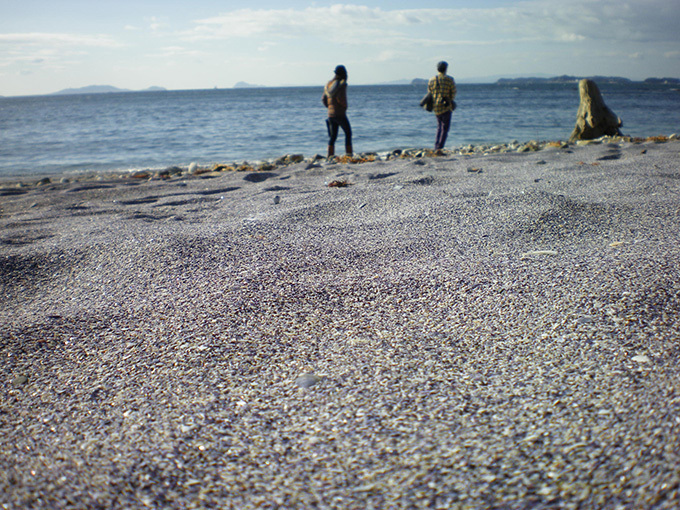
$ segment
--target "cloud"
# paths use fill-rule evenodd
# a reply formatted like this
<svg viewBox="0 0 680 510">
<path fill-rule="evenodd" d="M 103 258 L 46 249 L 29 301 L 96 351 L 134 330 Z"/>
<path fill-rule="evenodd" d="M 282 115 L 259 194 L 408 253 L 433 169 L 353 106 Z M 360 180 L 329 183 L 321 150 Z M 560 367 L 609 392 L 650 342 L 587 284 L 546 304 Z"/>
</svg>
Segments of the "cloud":
<svg viewBox="0 0 680 510">
<path fill-rule="evenodd" d="M 118 47 L 123 46 L 108 35 L 83 35 L 60 33 L 11 33 L 9 34 L 0 34 L 0 45 L 40 45 L 45 46 L 49 45 L 72 46 L 111 47 Z"/>
<path fill-rule="evenodd" d="M 520 3 L 513 7 L 495 10 L 507 20 L 505 26 L 498 24 L 498 28 L 504 32 L 531 34 L 550 40 L 552 33 L 555 40 L 565 42 L 592 40 L 653 42 L 679 42 L 677 20 L 680 19 L 680 3 L 675 0 L 648 0 L 644 2 L 632 0 L 575 0 L 568 2 L 556 0 L 534 0 Z"/>
<path fill-rule="evenodd" d="M 108 35 L 86 35 L 62 33 L 35 33 L 16 33 L 0 34 L 0 67 L 8 68 L 14 66 L 18 66 L 17 72 L 21 75 L 33 73 L 34 69 L 51 70 L 64 69 L 78 63 L 78 59 L 87 54 L 89 49 L 96 48 L 119 48 L 123 46 Z"/>
<path fill-rule="evenodd" d="M 262 36 L 292 38 L 314 35 L 349 44 L 357 44 L 371 39 L 388 36 L 396 36 L 400 34 L 396 27 L 417 23 L 417 19 L 407 15 L 407 11 L 387 11 L 377 8 L 353 5 L 336 5 L 328 7 L 310 7 L 302 10 L 288 9 L 261 10 L 247 9 L 236 10 L 213 17 L 195 21 L 196 29 L 183 33 L 184 38 L 196 40 L 205 39 L 224 39 Z"/>
<path fill-rule="evenodd" d="M 169 46 L 158 49 L 160 50 L 156 53 L 147 55 L 148 57 L 155 58 L 171 58 L 187 56 L 194 57 L 202 55 L 204 53 L 199 51 L 179 46 Z"/>
<path fill-rule="evenodd" d="M 577 43 L 592 40 L 625 41 L 678 41 L 676 22 L 680 17 L 680 3 L 675 0 L 650 0 L 643 2 L 628 0 L 576 0 L 569 2 L 558 0 L 528 0 L 506 7 L 469 9 L 401 9 L 389 10 L 358 5 L 337 5 L 299 9 L 237 9 L 213 17 L 196 20 L 194 29 L 181 34 L 186 40 L 201 40 L 258 37 L 298 38 L 311 36 L 337 43 L 387 45 L 400 39 L 425 42 L 434 35 L 442 41 L 459 39 L 484 42 L 499 40 L 528 40 L 561 43 Z"/>
<path fill-rule="evenodd" d="M 150 18 L 149 23 L 149 27 L 152 32 L 157 32 L 166 27 L 166 24 L 160 21 L 155 16 Z"/>
</svg>

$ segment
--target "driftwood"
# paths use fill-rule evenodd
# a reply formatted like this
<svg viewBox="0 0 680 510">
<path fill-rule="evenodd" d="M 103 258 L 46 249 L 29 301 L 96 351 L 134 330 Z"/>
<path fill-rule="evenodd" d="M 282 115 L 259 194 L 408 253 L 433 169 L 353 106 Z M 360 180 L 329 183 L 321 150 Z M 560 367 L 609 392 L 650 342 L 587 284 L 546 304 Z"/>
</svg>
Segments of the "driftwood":
<svg viewBox="0 0 680 510">
<path fill-rule="evenodd" d="M 619 128 L 623 123 L 605 104 L 600 92 L 595 82 L 591 80 L 583 79 L 579 83 L 580 102 L 577 117 L 576 125 L 570 137 L 570 141 L 581 140 L 592 140 L 606 135 L 611 136 L 621 135 Z"/>
</svg>

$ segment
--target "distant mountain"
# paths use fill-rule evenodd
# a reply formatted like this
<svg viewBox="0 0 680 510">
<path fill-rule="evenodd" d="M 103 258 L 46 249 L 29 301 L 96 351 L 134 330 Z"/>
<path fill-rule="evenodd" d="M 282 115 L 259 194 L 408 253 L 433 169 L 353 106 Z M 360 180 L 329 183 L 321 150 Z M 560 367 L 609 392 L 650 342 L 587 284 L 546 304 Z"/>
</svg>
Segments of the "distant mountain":
<svg viewBox="0 0 680 510">
<path fill-rule="evenodd" d="M 134 92 L 129 89 L 121 89 L 113 86 L 105 85 L 94 85 L 78 88 L 69 88 L 54 93 L 51 95 L 62 95 L 85 94 L 116 93 L 127 92 Z M 140 91 L 140 92 L 147 91 L 164 91 L 168 89 L 161 87 L 154 86 Z"/>
<path fill-rule="evenodd" d="M 620 77 L 599 76 L 585 77 L 580 77 L 565 75 L 547 78 L 537 77 L 507 78 L 501 78 L 496 81 L 497 84 L 535 84 L 556 83 L 560 84 L 569 83 L 578 83 L 582 78 L 587 78 L 599 83 L 632 83 L 631 79 Z"/>
<path fill-rule="evenodd" d="M 660 84 L 667 85 L 671 84 L 675 85 L 680 84 L 680 79 L 678 78 L 648 78 L 643 82 L 653 84 Z"/>
<path fill-rule="evenodd" d="M 507 79 L 522 78 L 526 77 L 526 74 L 512 74 L 492 75 L 464 78 L 459 78 L 454 74 L 457 83 L 476 84 L 494 83 L 500 79 Z M 543 74 L 539 73 L 537 74 L 533 74 L 532 77 L 539 78 L 548 78 L 553 75 L 547 74 Z"/>
</svg>

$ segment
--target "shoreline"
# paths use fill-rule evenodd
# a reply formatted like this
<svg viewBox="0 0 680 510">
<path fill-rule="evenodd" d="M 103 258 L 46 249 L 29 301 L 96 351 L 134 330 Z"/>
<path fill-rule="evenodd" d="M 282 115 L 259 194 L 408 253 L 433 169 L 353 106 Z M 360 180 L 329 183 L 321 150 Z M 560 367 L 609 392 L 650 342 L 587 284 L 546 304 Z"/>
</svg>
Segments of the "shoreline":
<svg viewBox="0 0 680 510">
<path fill-rule="evenodd" d="M 536 151 L 430 155 L 427 151 L 368 162 L 305 160 L 268 170 L 60 183 L 14 188 L 0 199 L 0 433 L 0 508 L 348 508 L 675 509 L 680 498 L 680 188 L 680 143 L 650 141 L 551 145 Z"/>
<path fill-rule="evenodd" d="M 247 161 L 236 161 L 228 163 L 213 163 L 204 167 L 194 162 L 185 167 L 173 166 L 160 169 L 145 169 L 93 172 L 83 171 L 81 175 L 68 172 L 35 174 L 20 176 L 0 176 L 0 186 L 16 187 L 39 186 L 56 183 L 83 182 L 116 179 L 164 179 L 195 176 L 226 171 L 269 171 L 304 162 L 312 166 L 328 159 L 320 154 L 307 157 L 301 154 L 288 154 L 281 157 L 255 161 L 251 163 Z M 474 145 L 470 144 L 450 149 L 444 149 L 440 155 L 449 156 L 457 155 L 461 156 L 484 155 L 515 152 L 536 152 L 549 147 L 566 149 L 570 146 L 580 146 L 593 144 L 622 143 L 639 143 L 652 141 L 661 143 L 678 140 L 678 135 L 674 133 L 670 135 L 660 135 L 637 138 L 626 136 L 604 136 L 595 140 L 585 140 L 574 142 L 552 141 L 534 141 L 522 142 L 514 141 L 505 143 Z M 342 155 L 335 156 L 335 161 L 358 164 L 375 161 L 388 161 L 394 158 L 433 156 L 434 150 L 423 148 L 408 148 L 389 151 L 356 153 L 350 156 Z"/>
<path fill-rule="evenodd" d="M 76 174 L 69 172 L 31 174 L 20 176 L 0 176 L 0 187 L 20 187 L 41 186 L 58 183 L 99 181 L 113 179 L 168 179 L 180 177 L 188 177 L 228 171 L 269 171 L 304 162 L 312 166 L 328 160 L 319 153 L 308 157 L 301 154 L 288 154 L 280 157 L 249 162 L 245 160 L 226 163 L 212 163 L 208 165 L 199 165 L 193 162 L 185 167 L 173 166 L 160 169 L 144 169 L 92 172 L 86 171 Z M 515 141 L 495 144 L 465 145 L 454 148 L 445 148 L 440 155 L 447 156 L 457 155 L 461 156 L 484 155 L 518 152 L 534 152 L 549 148 L 564 148 L 594 144 L 623 143 L 642 143 L 649 140 L 660 143 L 678 140 L 678 134 L 649 136 L 644 138 L 625 136 L 604 136 L 598 139 L 573 142 L 555 141 L 534 141 L 521 142 Z M 350 156 L 338 155 L 334 157 L 337 162 L 348 162 L 354 164 L 376 161 L 388 161 L 395 158 L 417 158 L 434 155 L 434 150 L 425 148 L 407 148 L 389 151 L 356 153 Z"/>
</svg>

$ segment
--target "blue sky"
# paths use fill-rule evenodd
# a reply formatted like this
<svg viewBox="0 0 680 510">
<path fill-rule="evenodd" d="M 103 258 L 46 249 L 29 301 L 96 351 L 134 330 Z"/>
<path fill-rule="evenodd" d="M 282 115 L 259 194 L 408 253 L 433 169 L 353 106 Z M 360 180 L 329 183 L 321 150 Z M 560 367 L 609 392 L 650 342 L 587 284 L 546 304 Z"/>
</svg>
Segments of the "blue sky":
<svg viewBox="0 0 680 510">
<path fill-rule="evenodd" d="M 326 81 L 337 63 L 346 64 L 353 84 L 369 84 L 432 76 L 437 60 L 449 61 L 451 74 L 460 81 L 493 76 L 540 75 L 614 75 L 637 79 L 649 77 L 680 77 L 680 0 L 536 0 L 516 1 L 422 0 L 358 1 L 354 3 L 293 1 L 143 0 L 0 0 L 0 96 L 44 94 L 67 88 L 106 84 L 133 90 L 159 85 L 171 89 L 227 88 L 240 81 L 270 86 L 320 84 Z"/>
</svg>

